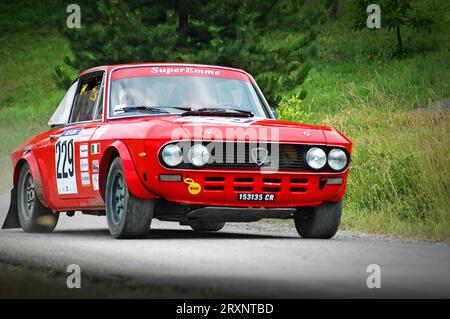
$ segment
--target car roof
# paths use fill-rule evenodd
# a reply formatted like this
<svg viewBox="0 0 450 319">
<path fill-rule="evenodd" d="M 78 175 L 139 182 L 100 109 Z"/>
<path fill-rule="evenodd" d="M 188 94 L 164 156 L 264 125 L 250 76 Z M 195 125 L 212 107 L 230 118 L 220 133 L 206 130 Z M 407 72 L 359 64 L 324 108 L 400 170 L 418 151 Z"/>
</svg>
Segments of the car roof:
<svg viewBox="0 0 450 319">
<path fill-rule="evenodd" d="M 251 78 L 253 78 L 247 72 L 241 69 L 214 65 L 203 64 L 181 63 L 155 63 L 132 63 L 122 64 L 106 65 L 93 67 L 80 72 L 79 76 L 93 72 L 100 71 L 104 71 L 109 72 L 114 69 L 119 68 L 138 66 L 187 66 L 198 67 L 217 68 L 240 72 L 245 74 Z"/>
</svg>

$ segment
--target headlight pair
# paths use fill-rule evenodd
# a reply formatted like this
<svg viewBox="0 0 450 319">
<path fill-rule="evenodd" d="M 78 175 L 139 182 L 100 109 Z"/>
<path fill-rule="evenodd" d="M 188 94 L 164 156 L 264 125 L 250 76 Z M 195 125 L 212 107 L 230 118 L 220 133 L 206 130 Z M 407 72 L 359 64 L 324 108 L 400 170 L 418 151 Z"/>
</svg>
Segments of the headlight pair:
<svg viewBox="0 0 450 319">
<path fill-rule="evenodd" d="M 328 157 L 323 149 L 318 147 L 312 147 L 307 151 L 306 156 L 306 161 L 308 165 L 312 168 L 317 170 L 323 168 L 327 162 L 330 168 L 336 171 L 339 171 L 346 167 L 348 161 L 347 154 L 343 150 L 335 148 L 330 150 L 328 153 Z"/>
<path fill-rule="evenodd" d="M 199 167 L 204 165 L 209 162 L 210 155 L 209 150 L 204 145 L 200 144 L 196 144 L 189 148 L 187 155 L 187 160 L 195 166 Z M 183 152 L 181 148 L 177 145 L 173 144 L 169 144 L 163 148 L 161 153 L 161 157 L 164 162 L 167 166 L 174 167 L 180 164 L 183 160 Z"/>
</svg>

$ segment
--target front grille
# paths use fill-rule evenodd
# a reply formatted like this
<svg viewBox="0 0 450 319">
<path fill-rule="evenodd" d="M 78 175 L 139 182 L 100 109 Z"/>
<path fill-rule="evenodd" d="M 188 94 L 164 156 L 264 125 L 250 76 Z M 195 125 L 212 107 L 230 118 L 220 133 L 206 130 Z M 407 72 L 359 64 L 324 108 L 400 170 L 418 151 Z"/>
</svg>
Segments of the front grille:
<svg viewBox="0 0 450 319">
<path fill-rule="evenodd" d="M 204 166 L 211 168 L 224 168 L 247 169 L 257 169 L 271 167 L 276 167 L 283 170 L 305 170 L 307 167 L 304 159 L 308 146 L 298 144 L 267 144 L 245 143 L 217 142 L 210 142 L 209 145 L 211 151 L 211 155 L 216 161 Z M 260 165 L 256 164 L 254 156 L 250 153 L 256 148 L 267 149 L 267 159 Z"/>
<path fill-rule="evenodd" d="M 330 168 L 328 164 L 318 170 L 313 170 L 307 165 L 305 157 L 308 150 L 312 147 L 320 147 L 327 153 L 336 146 L 292 144 L 266 143 L 240 142 L 202 141 L 201 143 L 208 148 L 210 156 L 209 163 L 201 167 L 197 167 L 190 163 L 189 156 L 189 149 L 195 144 L 201 142 L 189 141 L 173 142 L 183 149 L 183 161 L 175 167 L 170 167 L 166 165 L 162 159 L 161 149 L 159 155 L 160 163 L 164 166 L 171 169 L 200 169 L 204 168 L 215 169 L 238 169 L 259 170 L 264 169 L 273 171 L 280 170 L 301 171 L 310 170 L 321 172 L 331 171 L 336 172 Z M 350 155 L 344 148 L 340 148 L 345 151 L 350 161 Z M 255 153 L 260 155 L 255 157 Z M 347 169 L 347 166 L 342 169 Z"/>
</svg>

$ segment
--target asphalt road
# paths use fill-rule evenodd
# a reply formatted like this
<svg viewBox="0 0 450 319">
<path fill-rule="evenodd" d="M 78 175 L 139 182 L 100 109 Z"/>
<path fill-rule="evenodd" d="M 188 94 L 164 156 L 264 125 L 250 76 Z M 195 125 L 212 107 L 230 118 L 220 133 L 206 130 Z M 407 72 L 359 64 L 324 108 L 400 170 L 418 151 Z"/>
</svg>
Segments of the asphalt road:
<svg viewBox="0 0 450 319">
<path fill-rule="evenodd" d="M 137 285 L 182 287 L 189 297 L 189 289 L 203 289 L 216 292 L 223 296 L 242 297 L 283 297 L 287 298 L 310 297 L 366 297 L 373 298 L 388 297 L 450 297 L 450 245 L 379 237 L 354 233 L 340 232 L 333 240 L 306 240 L 298 237 L 294 228 L 270 225 L 261 222 L 250 224 L 229 224 L 219 233 L 195 233 L 188 228 L 174 223 L 153 221 L 151 233 L 143 240 L 115 240 L 108 235 L 105 217 L 85 216 L 78 214 L 73 217 L 62 216 L 54 234 L 29 234 L 19 230 L 0 230 L 0 262 L 36 267 L 40 269 L 55 269 L 64 272 L 67 264 L 79 264 L 83 273 L 101 282 L 118 281 L 125 285 Z M 381 288 L 369 289 L 366 284 L 367 268 L 371 264 L 378 264 L 381 270 Z M 0 222 L 3 223 L 9 200 L 8 196 L 0 196 Z"/>
</svg>

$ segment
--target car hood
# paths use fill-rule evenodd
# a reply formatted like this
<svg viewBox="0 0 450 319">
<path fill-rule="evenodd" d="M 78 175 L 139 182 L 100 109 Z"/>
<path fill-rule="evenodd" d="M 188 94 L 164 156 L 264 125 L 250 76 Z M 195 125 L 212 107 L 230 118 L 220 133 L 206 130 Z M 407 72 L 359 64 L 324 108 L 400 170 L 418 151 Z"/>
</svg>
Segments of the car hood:
<svg viewBox="0 0 450 319">
<path fill-rule="evenodd" d="M 282 143 L 330 144 L 348 144 L 350 141 L 341 134 L 330 127 L 322 126 L 317 126 L 299 123 L 269 119 L 240 117 L 182 116 L 164 117 L 165 121 L 175 124 L 184 131 L 183 139 L 204 140 L 231 140 L 266 141 L 278 141 Z"/>
</svg>

